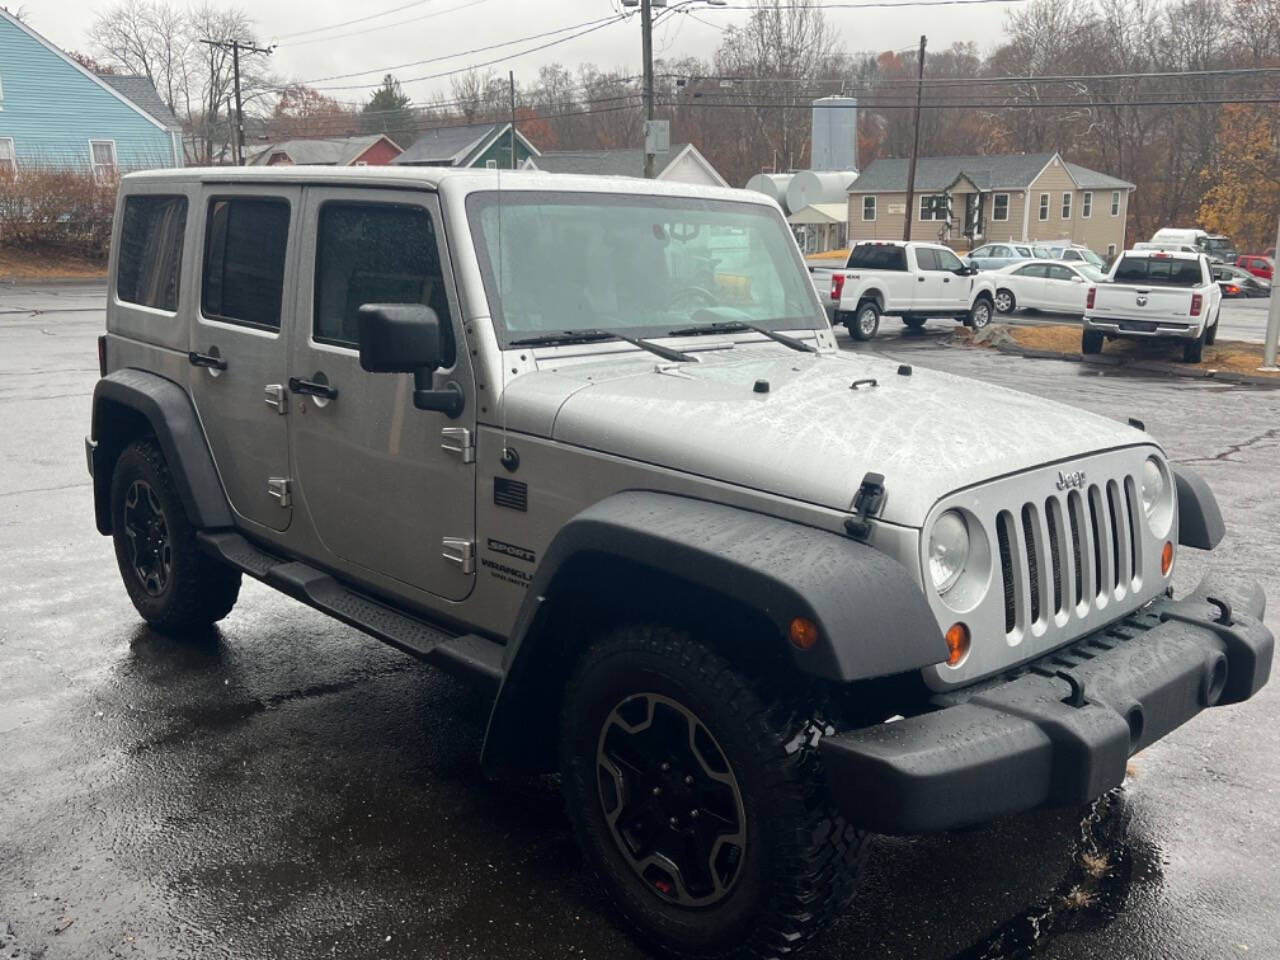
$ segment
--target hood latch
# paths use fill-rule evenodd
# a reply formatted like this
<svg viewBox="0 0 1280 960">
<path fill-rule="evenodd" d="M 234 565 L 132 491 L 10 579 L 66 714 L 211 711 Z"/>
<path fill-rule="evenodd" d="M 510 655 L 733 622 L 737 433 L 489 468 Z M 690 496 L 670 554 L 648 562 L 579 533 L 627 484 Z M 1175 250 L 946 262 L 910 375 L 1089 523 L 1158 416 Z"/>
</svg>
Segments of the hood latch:
<svg viewBox="0 0 1280 960">
<path fill-rule="evenodd" d="M 873 472 L 868 472 L 863 479 L 853 501 L 854 516 L 847 518 L 844 523 L 846 531 L 854 538 L 864 540 L 869 536 L 871 529 L 870 518 L 878 514 L 882 507 L 885 495 L 884 476 Z"/>
</svg>

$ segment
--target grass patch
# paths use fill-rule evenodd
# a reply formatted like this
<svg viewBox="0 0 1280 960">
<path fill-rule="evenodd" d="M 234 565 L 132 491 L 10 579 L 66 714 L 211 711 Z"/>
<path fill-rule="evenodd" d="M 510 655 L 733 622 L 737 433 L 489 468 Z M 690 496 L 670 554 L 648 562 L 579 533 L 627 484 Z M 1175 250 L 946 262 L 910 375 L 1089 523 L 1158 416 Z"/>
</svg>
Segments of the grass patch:
<svg viewBox="0 0 1280 960">
<path fill-rule="evenodd" d="M 11 279 L 106 279 L 106 260 L 83 257 L 56 251 L 37 251 L 0 248 L 0 278 Z"/>
</svg>

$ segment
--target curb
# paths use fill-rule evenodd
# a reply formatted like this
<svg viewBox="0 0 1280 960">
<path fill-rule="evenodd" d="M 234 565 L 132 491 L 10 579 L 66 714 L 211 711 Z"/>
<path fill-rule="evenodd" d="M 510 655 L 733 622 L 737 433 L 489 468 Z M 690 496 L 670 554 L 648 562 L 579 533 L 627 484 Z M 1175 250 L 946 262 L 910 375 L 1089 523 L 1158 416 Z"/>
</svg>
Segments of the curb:
<svg viewBox="0 0 1280 960">
<path fill-rule="evenodd" d="M 1069 353 L 1028 348 L 1006 343 L 995 346 L 997 352 L 1029 358 L 1058 360 L 1081 363 L 1092 366 L 1122 368 L 1138 372 L 1160 374 L 1172 377 L 1265 387 L 1280 388 L 1280 377 L 1265 377 L 1227 371 L 1220 371 L 1188 365 L 1145 360 L 1129 361 L 1119 356 L 1102 354 L 1086 356 L 1080 353 Z M 982 344 L 970 344 L 980 348 Z"/>
</svg>

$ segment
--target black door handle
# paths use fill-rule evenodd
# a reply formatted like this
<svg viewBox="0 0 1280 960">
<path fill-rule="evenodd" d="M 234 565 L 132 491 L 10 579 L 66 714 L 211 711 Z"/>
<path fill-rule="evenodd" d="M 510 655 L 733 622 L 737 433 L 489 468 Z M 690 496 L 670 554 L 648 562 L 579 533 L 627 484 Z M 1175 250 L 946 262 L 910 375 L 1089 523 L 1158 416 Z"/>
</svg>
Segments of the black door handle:
<svg viewBox="0 0 1280 960">
<path fill-rule="evenodd" d="M 210 368 L 218 370 L 226 370 L 228 365 L 227 361 L 223 357 L 192 351 L 188 352 L 189 363 L 194 366 Z"/>
<path fill-rule="evenodd" d="M 925 282 L 926 278 L 922 276 L 918 276 L 917 278 L 918 282 Z"/>
<path fill-rule="evenodd" d="M 328 399 L 336 399 L 339 393 L 338 389 L 326 383 L 322 383 L 311 380 L 302 379 L 295 377 L 291 377 L 288 382 L 290 391 L 296 394 L 313 396 Z"/>
<path fill-rule="evenodd" d="M 951 281 L 950 277 L 944 277 L 943 280 L 944 283 L 950 283 Z"/>
</svg>

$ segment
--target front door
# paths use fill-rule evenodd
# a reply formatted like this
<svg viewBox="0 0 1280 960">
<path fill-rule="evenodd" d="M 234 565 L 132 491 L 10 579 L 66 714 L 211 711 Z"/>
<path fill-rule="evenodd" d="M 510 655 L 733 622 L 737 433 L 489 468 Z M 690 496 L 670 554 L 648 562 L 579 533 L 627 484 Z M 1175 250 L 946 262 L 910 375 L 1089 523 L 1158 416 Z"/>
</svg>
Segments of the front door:
<svg viewBox="0 0 1280 960">
<path fill-rule="evenodd" d="M 454 345 L 464 342 L 436 197 L 426 192 L 307 188 L 295 336 L 290 361 L 291 447 L 301 502 L 332 564 L 356 575 L 374 573 L 453 601 L 469 594 L 474 580 L 475 466 L 469 439 L 474 436 L 476 405 L 466 350 Z M 457 383 L 467 400 L 459 418 L 414 408 L 412 374 L 366 373 L 359 363 L 357 311 L 365 303 L 422 303 L 434 309 L 447 333 L 447 363 L 436 375 L 436 384 Z"/>
<path fill-rule="evenodd" d="M 232 510 L 243 520 L 279 532 L 290 525 L 288 421 L 283 393 L 288 363 L 289 328 L 281 318 L 292 314 L 296 284 L 291 254 L 296 242 L 300 188 L 292 187 L 210 186 L 201 199 L 202 248 L 199 303 L 190 338 L 191 394 Z"/>
</svg>

